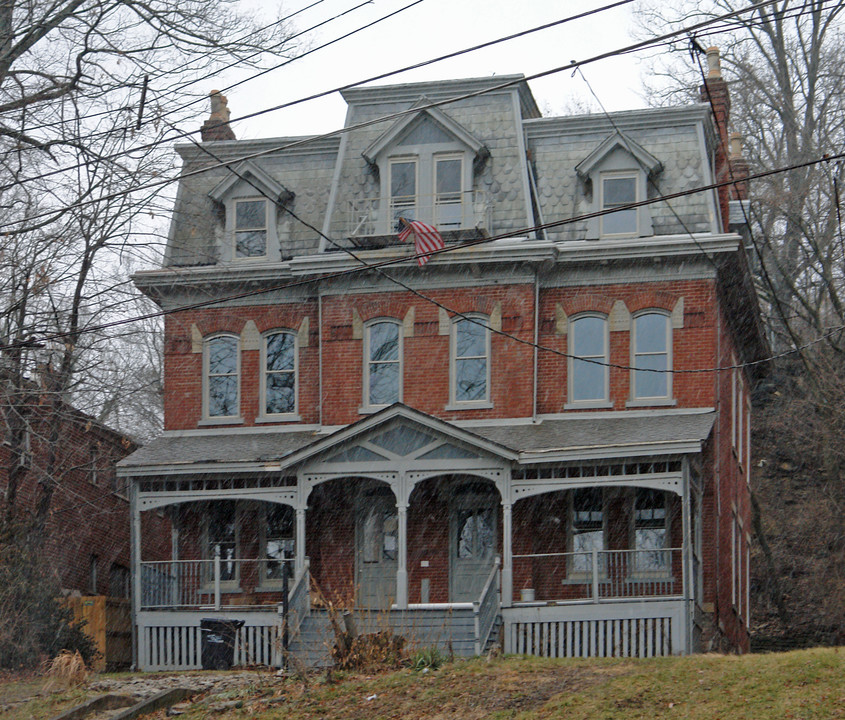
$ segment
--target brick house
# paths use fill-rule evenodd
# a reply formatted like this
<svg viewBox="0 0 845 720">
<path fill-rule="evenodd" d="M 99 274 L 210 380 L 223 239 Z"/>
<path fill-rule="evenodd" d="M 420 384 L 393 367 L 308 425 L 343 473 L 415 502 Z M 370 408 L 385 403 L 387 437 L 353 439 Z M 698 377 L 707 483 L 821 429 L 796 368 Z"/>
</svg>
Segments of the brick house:
<svg viewBox="0 0 845 720">
<path fill-rule="evenodd" d="M 203 129 L 203 146 L 180 145 L 183 171 L 163 268 L 136 274 L 136 285 L 169 313 L 165 326 L 165 433 L 120 463 L 119 474 L 131 480 L 135 534 L 135 618 L 140 668 L 198 667 L 201 616 L 243 619 L 235 659 L 276 663 L 282 552 L 294 558 L 290 594 L 294 648 L 304 651 L 326 624 L 325 603 L 373 611 L 418 644 L 447 643 L 459 654 L 477 653 L 501 636 L 505 651 L 557 655 L 653 655 L 748 646 L 749 392 L 755 365 L 767 352 L 736 216 L 743 194 L 695 190 L 726 177 L 728 98 L 714 51 L 708 87 L 719 122 L 708 104 L 573 117 L 541 117 L 526 81 L 517 76 L 348 89 L 346 131 L 333 137 L 235 140 L 224 98 L 213 94 L 213 114 Z M 140 518 L 159 507 L 172 507 L 179 539 L 170 562 L 152 563 L 138 552 Z M 399 215 L 438 226 L 448 250 L 421 267 L 395 235 Z M 661 195 L 691 190 L 667 203 Z"/>
<path fill-rule="evenodd" d="M 52 481 L 54 488 L 45 524 L 41 561 L 56 580 L 63 594 L 107 596 L 130 599 L 130 559 L 129 494 L 126 480 L 116 476 L 115 464 L 139 447 L 134 441 L 66 403 L 59 403 L 58 442 L 51 443 L 53 413 L 57 411 L 48 394 L 34 380 L 26 389 L 23 403 L 18 396 L 13 410 L 6 396 L 0 396 L 0 418 L 3 440 L 0 444 L 0 489 L 4 519 L 27 524 L 34 520 L 42 493 L 42 483 Z M 145 552 L 149 558 L 170 557 L 170 524 L 164 513 L 150 513 L 144 520 Z M 13 413 L 23 419 L 23 452 L 18 455 L 9 439 Z M 10 478 L 15 488 L 10 490 Z"/>
</svg>

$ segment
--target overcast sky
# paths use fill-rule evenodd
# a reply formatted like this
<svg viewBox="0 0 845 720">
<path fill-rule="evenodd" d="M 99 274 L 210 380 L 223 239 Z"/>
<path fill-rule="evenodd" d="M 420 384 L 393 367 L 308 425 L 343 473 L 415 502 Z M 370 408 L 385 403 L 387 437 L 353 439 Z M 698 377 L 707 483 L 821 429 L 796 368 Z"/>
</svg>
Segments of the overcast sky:
<svg viewBox="0 0 845 720">
<path fill-rule="evenodd" d="M 609 4 L 610 0 L 426 0 L 374 26 L 227 92 L 232 118 L 442 55 Z M 632 5 L 626 5 L 486 49 L 470 53 L 374 83 L 378 85 L 453 78 L 519 74 L 528 76 L 632 44 Z M 329 97 L 234 124 L 238 139 L 324 133 L 343 126 L 346 105 L 337 93 Z M 583 71 L 602 103 L 609 111 L 642 107 L 641 78 L 644 66 L 636 54 L 588 64 Z M 598 106 L 582 77 L 566 71 L 529 83 L 543 114 L 565 114 L 574 103 L 589 102 L 598 112 Z M 306 47 L 314 48 L 410 4 L 414 0 L 374 0 L 309 34 Z M 360 5 L 362 0 L 325 0 L 290 21 L 298 32 Z M 233 73 L 209 80 L 208 90 L 224 86 L 246 75 Z M 285 6 L 285 15 L 312 4 L 315 0 L 289 0 Z"/>
</svg>

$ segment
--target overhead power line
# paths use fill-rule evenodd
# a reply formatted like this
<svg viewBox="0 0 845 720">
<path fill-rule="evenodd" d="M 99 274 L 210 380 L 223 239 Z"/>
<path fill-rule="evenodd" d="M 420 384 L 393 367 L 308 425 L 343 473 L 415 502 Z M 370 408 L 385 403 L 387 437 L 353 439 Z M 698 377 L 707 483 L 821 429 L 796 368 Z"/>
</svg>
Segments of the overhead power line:
<svg viewBox="0 0 845 720">
<path fill-rule="evenodd" d="M 38 343 L 74 337 L 83 333 L 92 333 L 128 324 L 203 308 L 273 292 L 278 292 L 300 286 L 344 278 L 354 275 L 408 262 L 423 254 L 431 256 L 441 255 L 503 239 L 523 236 L 533 231 L 560 227 L 615 212 L 638 208 L 732 185 L 735 181 L 731 179 L 620 206 L 504 233 L 492 237 L 479 239 L 419 254 L 388 259 L 348 269 L 262 288 L 234 293 L 151 313 L 90 326 L 83 330 L 52 333 L 39 338 L 31 337 L 21 341 L 0 346 L 0 350 L 26 347 Z M 655 371 L 676 374 L 696 374 L 718 372 L 763 364 L 804 350 L 845 329 L 844 326 L 832 328 L 821 336 L 792 349 L 762 359 L 723 366 L 682 370 Z M 845 159 L 844 153 L 820 158 L 792 166 L 766 171 L 747 176 L 749 181 L 804 167 Z M 497 332 L 516 341 L 559 356 L 577 359 L 574 355 L 518 338 L 502 331 Z M 592 361 L 597 364 L 626 370 L 641 369 L 625 365 Z"/>
<path fill-rule="evenodd" d="M 262 114 L 282 109 L 318 99 L 362 85 L 417 69 L 465 54 L 506 42 L 618 7 L 635 1 L 633 0 L 617 0 L 607 5 L 499 38 L 400 68 L 299 99 L 251 114 L 230 119 L 230 122 L 238 122 Z M 141 145 L 109 155 L 105 155 L 101 159 L 108 160 L 125 155 L 155 148 L 162 144 L 188 137 L 199 132 L 199 129 L 191 131 L 181 131 L 177 129 L 177 133 L 173 136 Z M 82 166 L 84 162 L 59 168 L 37 175 L 19 179 L 13 184 L 0 187 L 0 192 L 21 184 L 57 175 L 69 170 Z M 334 39 L 315 49 L 319 50 L 387 19 L 417 4 L 423 0 L 416 1 L 340 37 Z M 258 76 L 254 75 L 244 80 L 226 87 L 220 92 L 225 92 Z M 303 55 L 285 61 L 270 70 L 276 69 L 300 59 Z M 196 102 L 207 101 L 207 96 L 192 101 L 181 108 L 173 109 L 174 113 Z"/>
<path fill-rule="evenodd" d="M 596 55 L 581 61 L 572 61 L 565 65 L 539 72 L 517 80 L 506 81 L 491 87 L 383 116 L 372 120 L 318 135 L 306 137 L 261 151 L 241 156 L 240 160 L 252 159 L 290 149 L 317 140 L 329 138 L 371 125 L 395 119 L 426 108 L 437 107 L 508 88 L 520 82 L 526 82 L 577 68 L 616 56 L 663 43 L 666 39 L 683 37 L 728 18 L 737 17 L 775 3 L 779 0 L 764 0 L 754 5 L 735 11 L 647 40 L 638 42 L 628 46 Z M 231 119 L 229 122 L 242 121 L 318 99 L 448 59 L 518 37 L 553 25 L 547 24 L 538 28 L 443 55 L 436 58 L 375 75 L 368 78 L 263 109 Z M 156 147 L 162 143 L 188 137 L 201 131 L 197 129 L 189 131 L 180 131 L 176 136 L 104 156 L 99 160 L 108 160 Z M 77 164 L 19 180 L 12 184 L 0 187 L 0 192 L 24 183 L 52 176 L 81 165 Z M 582 18 L 615 6 L 627 0 L 566 18 L 553 24 L 559 24 Z M 162 186 L 192 174 L 188 173 L 174 178 L 148 183 L 144 187 Z M 26 220 L 49 216 L 56 213 L 46 212 Z M 225 166 L 219 164 L 196 172 L 201 172 Z M 113 196 L 106 196 L 88 203 L 109 199 Z M 77 207 L 78 203 L 68 207 Z"/>
</svg>

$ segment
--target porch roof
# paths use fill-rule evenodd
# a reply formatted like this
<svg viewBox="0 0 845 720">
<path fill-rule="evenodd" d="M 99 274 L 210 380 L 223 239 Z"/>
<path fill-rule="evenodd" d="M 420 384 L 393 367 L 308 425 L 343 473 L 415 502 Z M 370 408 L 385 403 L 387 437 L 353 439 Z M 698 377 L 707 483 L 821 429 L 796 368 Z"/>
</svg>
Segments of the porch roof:
<svg viewBox="0 0 845 720">
<path fill-rule="evenodd" d="M 600 415 L 578 414 L 563 418 L 545 419 L 537 424 L 481 426 L 466 428 L 485 438 L 516 450 L 522 463 L 561 460 L 597 459 L 638 455 L 671 454 L 698 452 L 710 434 L 716 414 L 712 409 L 700 412 L 681 413 L 671 411 L 664 413 L 604 413 Z"/>
<path fill-rule="evenodd" d="M 491 425 L 463 423 L 458 427 L 398 404 L 369 418 L 329 434 L 323 434 L 312 428 L 305 430 L 238 432 L 226 431 L 210 434 L 164 434 L 121 461 L 117 468 L 120 475 L 239 471 L 252 472 L 273 471 L 331 448 L 355 435 L 357 430 L 377 424 L 383 418 L 397 416 L 407 421 L 426 419 L 430 425 L 449 435 L 472 442 L 472 435 L 490 451 L 512 460 L 516 454 L 520 463 L 567 461 L 699 452 L 713 425 L 716 411 L 678 412 L 577 414 L 570 417 L 546 418 L 536 423 L 521 421 Z"/>
</svg>

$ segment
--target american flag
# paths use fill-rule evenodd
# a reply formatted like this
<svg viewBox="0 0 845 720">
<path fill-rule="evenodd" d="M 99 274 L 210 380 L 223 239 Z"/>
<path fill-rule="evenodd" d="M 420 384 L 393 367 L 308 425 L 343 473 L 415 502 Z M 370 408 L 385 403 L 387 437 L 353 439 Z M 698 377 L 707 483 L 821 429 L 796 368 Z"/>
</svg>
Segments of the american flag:
<svg viewBox="0 0 845 720">
<path fill-rule="evenodd" d="M 429 261 L 431 252 L 444 248 L 444 242 L 442 237 L 435 227 L 419 221 L 405 219 L 400 217 L 398 222 L 399 230 L 399 239 L 405 243 L 413 233 L 415 241 L 415 251 L 418 256 L 418 263 L 420 267 Z"/>
</svg>

